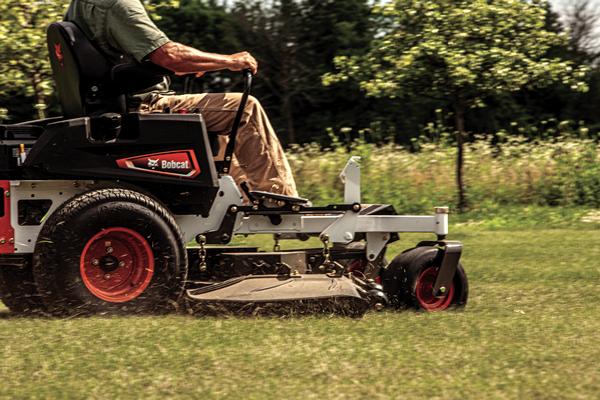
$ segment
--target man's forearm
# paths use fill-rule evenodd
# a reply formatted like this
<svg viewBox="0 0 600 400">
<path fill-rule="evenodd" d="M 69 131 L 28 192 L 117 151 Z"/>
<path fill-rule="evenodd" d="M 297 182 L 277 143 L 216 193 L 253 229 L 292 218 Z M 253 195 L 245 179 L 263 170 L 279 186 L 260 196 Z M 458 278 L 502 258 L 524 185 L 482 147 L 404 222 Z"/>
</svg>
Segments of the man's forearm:
<svg viewBox="0 0 600 400">
<path fill-rule="evenodd" d="M 169 42 L 150 54 L 149 58 L 153 63 L 172 71 L 177 74 L 188 74 L 208 72 L 226 69 L 234 70 L 240 70 L 244 68 L 257 69 L 254 65 L 257 62 L 247 53 L 243 53 L 232 55 L 226 55 L 204 52 L 182 44 L 174 42 Z M 247 54 L 247 58 L 243 55 Z"/>
</svg>

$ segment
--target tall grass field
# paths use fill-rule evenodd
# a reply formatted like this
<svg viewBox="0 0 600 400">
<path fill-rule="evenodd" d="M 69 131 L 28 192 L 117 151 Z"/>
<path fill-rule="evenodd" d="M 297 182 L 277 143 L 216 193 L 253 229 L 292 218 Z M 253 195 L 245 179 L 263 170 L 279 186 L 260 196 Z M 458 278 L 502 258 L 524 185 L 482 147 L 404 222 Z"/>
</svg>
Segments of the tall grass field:
<svg viewBox="0 0 600 400">
<path fill-rule="evenodd" d="M 465 147 L 465 173 L 468 198 L 472 211 L 489 213 L 503 206 L 551 206 L 600 208 L 600 143 L 596 140 L 568 137 L 556 137 L 552 139 L 531 140 L 518 136 L 497 136 L 491 137 L 481 136 Z M 317 145 L 295 146 L 289 156 L 301 194 L 312 199 L 317 205 L 342 201 L 343 187 L 338 176 L 351 154 L 361 156 L 363 194 L 365 202 L 393 204 L 400 213 L 429 212 L 436 206 L 457 204 L 455 175 L 456 150 L 453 144 L 443 138 L 434 142 L 425 140 L 415 141 L 410 149 L 394 144 L 376 145 L 357 140 L 345 145 L 336 140 L 325 156 L 321 147 Z"/>
</svg>

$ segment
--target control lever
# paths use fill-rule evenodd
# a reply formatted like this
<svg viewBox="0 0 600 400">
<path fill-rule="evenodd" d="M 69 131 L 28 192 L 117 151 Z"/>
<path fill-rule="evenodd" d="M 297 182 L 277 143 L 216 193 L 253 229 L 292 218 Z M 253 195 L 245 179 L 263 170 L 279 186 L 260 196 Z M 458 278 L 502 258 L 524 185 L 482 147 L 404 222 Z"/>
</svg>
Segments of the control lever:
<svg viewBox="0 0 600 400">
<path fill-rule="evenodd" d="M 251 91 L 253 79 L 253 73 L 249 70 L 243 70 L 244 84 L 244 89 L 242 97 L 229 137 L 229 141 L 225 153 L 225 157 L 223 163 L 221 163 L 219 173 L 228 174 L 230 171 L 232 159 L 235 148 L 238 132 L 247 102 Z"/>
</svg>

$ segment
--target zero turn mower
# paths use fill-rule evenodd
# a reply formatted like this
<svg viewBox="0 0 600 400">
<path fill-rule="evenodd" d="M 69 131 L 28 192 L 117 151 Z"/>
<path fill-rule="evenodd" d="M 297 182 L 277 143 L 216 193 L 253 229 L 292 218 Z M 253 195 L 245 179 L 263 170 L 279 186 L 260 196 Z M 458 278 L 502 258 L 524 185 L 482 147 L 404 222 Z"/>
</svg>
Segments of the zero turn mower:
<svg viewBox="0 0 600 400">
<path fill-rule="evenodd" d="M 228 173 L 243 110 L 250 92 L 252 76 L 245 72 L 245 89 L 223 162 L 213 161 L 218 150 L 217 137 L 206 130 L 201 113 L 192 110 L 185 114 L 141 114 L 132 95 L 161 81 L 168 72 L 150 64 L 111 65 L 73 23 L 63 22 L 49 26 L 48 40 L 51 62 L 64 116 L 0 127 L 0 299 L 14 312 L 40 311 L 56 315 L 91 313 L 153 312 L 185 300 L 194 308 L 214 304 L 231 305 L 241 313 L 249 306 L 292 303 L 311 310 L 330 310 L 322 304 L 344 304 L 346 313 L 359 316 L 370 307 L 413 307 L 431 312 L 466 305 L 469 285 L 460 260 L 462 244 L 448 240 L 448 207 L 436 208 L 433 216 L 399 216 L 391 205 L 366 205 L 361 203 L 359 159 L 351 158 L 340 176 L 345 184 L 344 204 L 313 206 L 308 200 L 243 189 L 247 201 Z M 420 243 L 386 263 L 386 248 L 404 232 L 430 232 L 436 240 Z M 262 252 L 255 248 L 229 245 L 236 235 L 273 234 L 276 243 L 272 252 Z M 281 251 L 278 241 L 291 239 L 304 240 L 318 236 L 323 246 L 313 249 Z"/>
</svg>

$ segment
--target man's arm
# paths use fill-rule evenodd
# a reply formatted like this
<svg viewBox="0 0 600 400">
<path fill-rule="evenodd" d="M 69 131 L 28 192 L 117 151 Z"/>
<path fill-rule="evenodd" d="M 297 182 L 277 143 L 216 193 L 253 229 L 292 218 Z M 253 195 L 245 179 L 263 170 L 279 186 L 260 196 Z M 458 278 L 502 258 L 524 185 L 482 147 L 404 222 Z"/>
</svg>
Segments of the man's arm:
<svg viewBox="0 0 600 400">
<path fill-rule="evenodd" d="M 200 75 L 206 72 L 222 70 L 240 71 L 246 69 L 250 69 L 254 75 L 258 70 L 258 62 L 247 52 L 238 53 L 230 55 L 224 55 L 205 52 L 196 49 L 176 42 L 170 41 L 149 54 L 148 59 L 153 63 L 174 72 L 179 75 L 194 74 Z"/>
<path fill-rule="evenodd" d="M 139 62 L 149 60 L 155 64 L 181 75 L 190 74 L 202 74 L 206 72 L 227 69 L 235 71 L 249 69 L 256 74 L 258 66 L 256 60 L 247 52 L 230 55 L 223 55 L 204 52 L 182 44 L 170 41 L 166 35 L 152 22 L 140 0 L 119 0 L 114 3 L 107 20 L 109 25 L 109 31 L 115 41 L 124 53 L 131 55 Z"/>
</svg>

